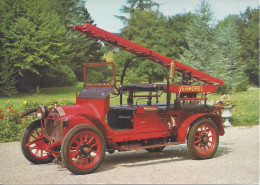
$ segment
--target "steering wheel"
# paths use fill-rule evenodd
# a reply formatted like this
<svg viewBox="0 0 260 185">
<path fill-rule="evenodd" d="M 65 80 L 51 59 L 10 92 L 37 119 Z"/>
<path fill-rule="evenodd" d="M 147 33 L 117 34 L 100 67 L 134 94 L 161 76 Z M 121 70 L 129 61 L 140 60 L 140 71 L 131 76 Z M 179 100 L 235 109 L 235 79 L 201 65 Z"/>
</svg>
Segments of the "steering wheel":
<svg viewBox="0 0 260 185">
<path fill-rule="evenodd" d="M 114 90 L 110 93 L 116 96 L 120 95 L 120 90 L 115 86 L 114 85 Z M 112 85 L 111 82 L 105 81 L 107 80 L 102 80 L 102 82 L 100 83 L 105 84 Z M 116 89 L 116 93 L 115 91 Z"/>
<path fill-rule="evenodd" d="M 116 96 L 120 95 L 120 90 L 115 86 L 114 85 L 114 90 L 110 93 Z M 116 89 L 116 93 L 115 91 Z"/>
</svg>

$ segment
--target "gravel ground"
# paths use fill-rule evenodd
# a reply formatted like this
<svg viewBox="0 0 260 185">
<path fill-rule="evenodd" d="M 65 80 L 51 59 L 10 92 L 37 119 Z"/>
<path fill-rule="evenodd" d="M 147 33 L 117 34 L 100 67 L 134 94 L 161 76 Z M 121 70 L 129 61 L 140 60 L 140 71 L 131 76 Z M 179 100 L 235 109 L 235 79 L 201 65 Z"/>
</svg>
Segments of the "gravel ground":
<svg viewBox="0 0 260 185">
<path fill-rule="evenodd" d="M 9 143 L 4 143 L 0 144 L 0 183 L 3 184 L 92 184 L 100 183 L 105 184 L 126 184 L 124 183 L 139 184 L 147 183 L 154 184 L 182 184 L 180 183 L 190 184 L 259 184 L 259 126 L 251 127 L 233 127 L 225 129 L 226 134 L 220 138 L 220 142 L 218 150 L 214 157 L 208 160 L 192 160 L 188 152 L 186 145 L 170 146 L 166 147 L 163 152 L 157 153 L 149 153 L 143 150 L 132 152 L 116 152 L 111 155 L 107 153 L 104 162 L 100 168 L 94 173 L 86 175 L 74 175 L 56 161 L 49 164 L 39 165 L 30 164 L 23 156 L 21 151 L 19 142 Z"/>
</svg>

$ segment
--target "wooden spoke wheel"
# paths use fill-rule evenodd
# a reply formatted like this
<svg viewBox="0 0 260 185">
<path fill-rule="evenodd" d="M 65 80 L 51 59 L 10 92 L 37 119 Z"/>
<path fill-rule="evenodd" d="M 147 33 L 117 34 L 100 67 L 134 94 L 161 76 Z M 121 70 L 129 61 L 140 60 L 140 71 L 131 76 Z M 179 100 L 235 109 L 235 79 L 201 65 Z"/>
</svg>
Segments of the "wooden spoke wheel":
<svg viewBox="0 0 260 185">
<path fill-rule="evenodd" d="M 219 138 L 218 129 L 216 125 L 212 120 L 208 119 L 202 119 L 195 122 L 195 123 L 190 129 L 189 133 L 188 134 L 188 144 L 187 142 L 188 149 L 193 158 L 198 159 L 207 159 L 212 157 L 215 153 L 218 147 L 219 142 Z"/>
<path fill-rule="evenodd" d="M 103 136 L 101 132 L 96 128 L 90 125 L 78 125 L 70 130 L 65 137 L 62 144 L 61 150 L 61 154 L 62 160 L 64 164 L 72 173 L 79 174 L 84 174 L 91 173 L 97 169 L 102 163 L 105 156 L 105 141 Z"/>
<path fill-rule="evenodd" d="M 27 160 L 35 164 L 43 164 L 51 162 L 54 158 L 51 154 L 48 153 L 47 148 L 49 146 L 49 142 L 45 139 L 43 130 L 41 127 L 41 123 L 40 121 L 36 121 L 32 123 L 25 129 L 25 130 L 22 136 L 21 141 L 21 148 L 24 155 Z"/>
</svg>

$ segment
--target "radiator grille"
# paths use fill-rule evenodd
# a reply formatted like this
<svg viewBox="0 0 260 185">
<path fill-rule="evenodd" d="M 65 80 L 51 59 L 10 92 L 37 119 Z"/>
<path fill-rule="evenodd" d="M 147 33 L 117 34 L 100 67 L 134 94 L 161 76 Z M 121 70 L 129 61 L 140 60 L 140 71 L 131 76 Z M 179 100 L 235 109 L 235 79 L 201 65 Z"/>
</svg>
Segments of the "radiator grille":
<svg viewBox="0 0 260 185">
<path fill-rule="evenodd" d="M 46 118 L 44 122 L 45 128 L 44 133 L 45 131 L 45 137 L 46 137 L 52 141 L 59 141 L 63 139 L 63 122 L 59 120 L 55 119 L 60 115 L 57 113 L 50 113 L 48 117 Z"/>
</svg>

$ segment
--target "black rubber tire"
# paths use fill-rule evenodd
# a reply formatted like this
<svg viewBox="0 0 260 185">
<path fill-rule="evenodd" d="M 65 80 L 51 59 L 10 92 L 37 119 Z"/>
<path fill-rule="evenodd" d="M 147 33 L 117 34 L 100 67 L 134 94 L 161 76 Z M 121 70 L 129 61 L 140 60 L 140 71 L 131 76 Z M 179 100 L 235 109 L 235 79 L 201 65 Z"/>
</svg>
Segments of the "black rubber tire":
<svg viewBox="0 0 260 185">
<path fill-rule="evenodd" d="M 28 143 L 28 138 L 33 130 L 37 128 L 37 127 L 41 127 L 41 123 L 38 119 L 38 121 L 33 122 L 29 125 L 28 125 L 23 134 L 21 138 L 21 147 L 23 154 L 27 160 L 31 162 L 31 163 L 38 164 L 44 164 L 49 163 L 55 159 L 55 157 L 50 154 L 48 157 L 49 158 L 41 159 L 37 158 L 32 155 L 29 150 L 27 146 L 26 148 L 26 144 Z"/>
<path fill-rule="evenodd" d="M 191 155 L 194 159 L 202 160 L 212 158 L 215 153 L 217 150 L 219 142 L 219 136 L 218 129 L 214 121 L 210 120 L 212 119 L 203 118 L 195 122 L 190 129 L 188 133 L 187 142 L 187 146 L 189 151 Z M 215 133 L 216 140 L 214 146 L 212 150 L 209 154 L 205 155 L 202 155 L 198 153 L 194 146 L 194 137 L 193 137 L 198 127 L 202 125 L 207 123 L 208 124 L 214 129 Z"/>
<path fill-rule="evenodd" d="M 62 157 L 63 164 L 68 170 L 75 174 L 81 175 L 86 174 L 92 173 L 93 172 L 99 168 L 103 161 L 105 156 L 106 146 L 104 137 L 102 133 L 96 128 L 90 125 L 85 124 L 81 124 L 81 125 L 76 126 L 70 130 L 68 132 L 64 138 L 61 147 L 61 159 Z M 73 165 L 70 160 L 69 157 L 69 146 L 71 141 L 75 135 L 82 131 L 91 131 L 95 133 L 98 137 L 100 139 L 101 145 L 101 154 L 98 160 L 94 166 L 90 168 L 86 169 L 80 169 Z"/>
</svg>

